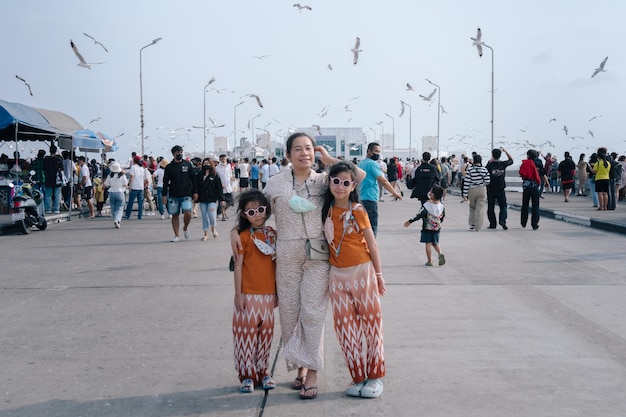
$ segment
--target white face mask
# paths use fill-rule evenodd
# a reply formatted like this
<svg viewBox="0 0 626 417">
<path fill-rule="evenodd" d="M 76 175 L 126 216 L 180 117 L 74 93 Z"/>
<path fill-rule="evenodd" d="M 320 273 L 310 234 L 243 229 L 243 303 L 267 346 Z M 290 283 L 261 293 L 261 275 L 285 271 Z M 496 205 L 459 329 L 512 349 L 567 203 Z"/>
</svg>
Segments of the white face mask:
<svg viewBox="0 0 626 417">
<path fill-rule="evenodd" d="M 288 202 L 290 207 L 294 212 L 299 213 L 304 213 L 309 212 L 315 210 L 316 206 L 311 202 L 309 200 L 296 195 L 293 195 Z"/>
<path fill-rule="evenodd" d="M 253 229 L 250 230 L 251 237 L 255 245 L 259 250 L 259 251 L 265 255 L 272 256 L 274 260 L 275 252 L 275 245 L 262 240 L 257 238 L 254 233 Z M 268 239 L 268 241 L 270 241 L 271 242 L 272 241 Z"/>
</svg>

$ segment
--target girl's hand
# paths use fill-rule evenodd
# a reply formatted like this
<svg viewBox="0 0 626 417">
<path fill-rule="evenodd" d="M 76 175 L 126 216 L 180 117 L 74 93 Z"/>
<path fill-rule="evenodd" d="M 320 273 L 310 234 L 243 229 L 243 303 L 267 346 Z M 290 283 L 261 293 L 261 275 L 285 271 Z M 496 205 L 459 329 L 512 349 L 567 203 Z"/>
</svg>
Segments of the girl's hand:
<svg viewBox="0 0 626 417">
<path fill-rule="evenodd" d="M 238 312 L 242 312 L 245 311 L 245 301 L 242 295 L 240 294 L 235 294 L 234 301 L 235 310 Z"/>
<path fill-rule="evenodd" d="M 382 276 L 383 275 L 377 275 L 377 282 L 379 295 L 384 296 L 387 292 L 384 279 Z"/>
</svg>

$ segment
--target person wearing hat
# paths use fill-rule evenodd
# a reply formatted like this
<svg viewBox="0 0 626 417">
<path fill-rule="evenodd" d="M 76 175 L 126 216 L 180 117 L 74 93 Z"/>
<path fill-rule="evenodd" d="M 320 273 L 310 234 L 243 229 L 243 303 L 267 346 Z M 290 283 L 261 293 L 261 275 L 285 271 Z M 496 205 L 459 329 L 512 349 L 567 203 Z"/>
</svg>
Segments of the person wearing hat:
<svg viewBox="0 0 626 417">
<path fill-rule="evenodd" d="M 114 219 L 114 227 L 119 230 L 122 218 L 123 208 L 125 197 L 125 191 L 128 186 L 128 181 L 119 163 L 114 162 L 109 165 L 110 173 L 106 178 L 104 184 L 104 188 L 108 189 L 108 193 L 111 210 L 111 214 Z"/>
<path fill-rule="evenodd" d="M 165 172 L 165 168 L 168 164 L 168 161 L 166 159 L 162 158 L 159 163 L 158 166 L 153 175 L 153 181 L 155 185 L 157 196 L 156 200 L 157 202 L 157 209 L 161 215 L 161 219 L 165 218 L 164 212 L 163 195 L 163 181 Z"/>
<path fill-rule="evenodd" d="M 198 199 L 197 184 L 193 171 L 193 166 L 190 162 L 183 159 L 183 148 L 177 144 L 171 150 L 174 159 L 165 169 L 163 182 L 162 201 L 167 204 L 168 213 L 172 216 L 171 222 L 174 233 L 174 236 L 170 242 L 178 242 L 179 238 L 179 217 L 182 210 L 183 215 L 183 230 L 185 239 L 190 239 L 190 235 L 188 227 L 192 217 L 193 201 Z"/>
</svg>

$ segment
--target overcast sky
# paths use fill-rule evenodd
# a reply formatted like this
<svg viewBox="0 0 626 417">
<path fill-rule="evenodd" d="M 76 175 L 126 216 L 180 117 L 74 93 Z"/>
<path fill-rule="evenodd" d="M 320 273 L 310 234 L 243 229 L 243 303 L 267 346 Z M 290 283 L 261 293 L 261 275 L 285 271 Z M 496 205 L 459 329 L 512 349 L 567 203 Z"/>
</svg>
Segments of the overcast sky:
<svg viewBox="0 0 626 417">
<path fill-rule="evenodd" d="M 480 26 L 484 41 L 495 50 L 495 143 L 504 145 L 517 157 L 524 154 L 530 143 L 560 156 L 569 149 L 575 157 L 603 145 L 622 154 L 626 151 L 625 136 L 618 125 L 623 120 L 626 4 L 622 1 L 493 1 L 349 0 L 301 2 L 313 8 L 299 12 L 291 0 L 256 0 L 122 1 L 10 0 L 3 3 L 3 22 L 0 29 L 4 45 L 0 77 L 0 99 L 61 111 L 74 117 L 84 126 L 116 137 L 120 150 L 114 155 L 121 159 L 140 147 L 139 55 L 140 48 L 161 36 L 162 40 L 142 52 L 146 153 L 167 156 L 175 141 L 190 151 L 203 150 L 203 130 L 191 127 L 203 125 L 203 87 L 214 76 L 216 80 L 210 88 L 234 90 L 206 93 L 206 115 L 226 127 L 211 130 L 206 147 L 213 149 L 213 134 L 232 137 L 234 108 L 244 94 L 257 94 L 265 105 L 262 110 L 251 97 L 237 108 L 237 127 L 250 137 L 246 122 L 259 113 L 254 125 L 274 133 L 289 126 L 361 127 L 373 139 L 372 131 L 392 133 L 392 120 L 385 112 L 395 118 L 396 147 L 409 146 L 409 111 L 400 118 L 400 99 L 412 105 L 412 136 L 414 149 L 419 149 L 420 137 L 437 134 L 436 93 L 431 105 L 418 97 L 434 90 L 425 77 L 441 86 L 441 104 L 447 113 L 440 116 L 440 146 L 442 151 L 478 151 L 486 155 L 491 144 L 491 52 L 486 49 L 481 59 L 470 39 Z M 88 69 L 76 66 L 78 60 L 70 48 L 71 38 L 88 62 L 106 62 Z M 353 66 L 351 49 L 359 35 L 362 49 L 358 64 Z M 591 79 L 591 74 L 608 55 L 605 71 Z M 83 31 L 105 44 L 108 52 L 83 35 Z M 33 97 L 15 75 L 25 78 L 32 86 Z M 181 128 L 173 141 L 170 132 L 179 127 L 191 129 L 188 137 Z M 329 106 L 326 117 L 318 117 L 325 106 Z M 417 91 L 405 91 L 409 82 Z M 260 60 L 252 57 L 270 55 Z"/>
</svg>

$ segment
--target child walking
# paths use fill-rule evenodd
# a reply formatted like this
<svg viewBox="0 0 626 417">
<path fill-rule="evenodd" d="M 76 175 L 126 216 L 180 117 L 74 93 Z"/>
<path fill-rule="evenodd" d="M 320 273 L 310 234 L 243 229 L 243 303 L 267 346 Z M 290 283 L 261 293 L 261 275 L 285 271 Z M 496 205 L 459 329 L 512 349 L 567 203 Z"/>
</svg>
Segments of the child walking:
<svg viewBox="0 0 626 417">
<path fill-rule="evenodd" d="M 425 243 L 425 248 L 427 259 L 426 266 L 433 266 L 431 253 L 433 247 L 438 255 L 438 262 L 440 266 L 445 264 L 446 260 L 439 244 L 439 238 L 441 226 L 445 216 L 445 209 L 441 201 L 443 194 L 443 188 L 435 184 L 428 194 L 429 199 L 421 208 L 418 214 L 413 218 L 404 223 L 404 227 L 409 227 L 410 224 L 420 219 L 423 219 L 420 242 Z"/>
<path fill-rule="evenodd" d="M 234 350 L 234 362 L 241 384 L 240 393 L 252 393 L 256 384 L 261 385 L 264 390 L 276 388 L 276 383 L 268 373 L 270 350 L 273 338 L 274 326 L 274 310 L 277 305 L 276 288 L 275 252 L 276 232 L 270 227 L 265 225 L 266 220 L 271 216 L 271 211 L 268 199 L 263 193 L 257 190 L 251 190 L 240 194 L 238 210 L 239 214 L 238 223 L 242 248 L 235 263 L 234 274 L 234 284 L 235 288 L 233 322 Z"/>
<path fill-rule="evenodd" d="M 383 378 L 386 372 L 383 348 L 383 331 L 380 298 L 386 292 L 376 240 L 366 211 L 359 203 L 356 180 L 357 174 L 354 165 L 349 162 L 339 162 L 331 167 L 329 173 L 329 186 L 322 211 L 325 235 L 330 247 L 329 297 L 332 306 L 335 332 L 353 381 L 346 391 L 348 396 L 371 398 L 379 397 L 383 391 Z M 362 342 L 363 337 L 366 342 L 366 353 L 364 357 Z"/>
</svg>

